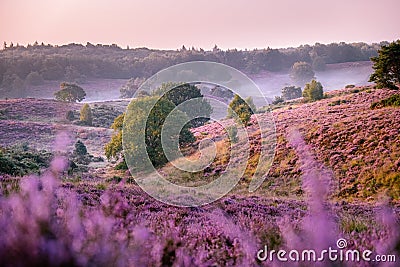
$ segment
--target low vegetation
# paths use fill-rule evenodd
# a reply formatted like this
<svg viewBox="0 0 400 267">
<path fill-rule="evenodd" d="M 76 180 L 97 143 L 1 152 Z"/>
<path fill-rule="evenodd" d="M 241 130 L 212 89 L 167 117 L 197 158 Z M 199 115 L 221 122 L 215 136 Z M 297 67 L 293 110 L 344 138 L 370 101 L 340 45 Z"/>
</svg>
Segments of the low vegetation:
<svg viewBox="0 0 400 267">
<path fill-rule="evenodd" d="M 371 109 L 374 109 L 386 107 L 400 107 L 400 94 L 394 94 L 389 97 L 379 101 L 371 104 Z"/>
<path fill-rule="evenodd" d="M 52 156 L 52 153 L 43 150 L 39 151 L 31 148 L 29 148 L 27 144 L 23 144 L 5 148 L 0 148 L 0 174 L 7 174 L 15 176 L 21 176 L 34 173 L 38 174 L 45 168 L 49 166 L 49 163 Z"/>
</svg>

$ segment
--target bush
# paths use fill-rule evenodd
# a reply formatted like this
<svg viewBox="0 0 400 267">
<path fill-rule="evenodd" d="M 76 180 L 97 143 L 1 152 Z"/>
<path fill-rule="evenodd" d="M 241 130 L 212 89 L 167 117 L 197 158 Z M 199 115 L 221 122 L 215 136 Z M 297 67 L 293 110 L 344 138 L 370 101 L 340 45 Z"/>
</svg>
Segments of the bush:
<svg viewBox="0 0 400 267">
<path fill-rule="evenodd" d="M 304 89 L 303 93 L 303 97 L 310 101 L 314 101 L 322 99 L 324 96 L 323 92 L 323 88 L 320 82 L 315 81 L 317 80 L 313 80 L 309 83 L 307 83 Z"/>
<path fill-rule="evenodd" d="M 371 105 L 371 109 L 374 109 L 386 107 L 400 107 L 400 96 L 399 94 L 395 94 L 387 98 L 377 102 L 372 103 Z"/>
<path fill-rule="evenodd" d="M 282 98 L 285 102 L 286 101 L 302 97 L 302 91 L 300 87 L 291 86 L 287 86 L 282 89 Z"/>
<path fill-rule="evenodd" d="M 210 95 L 214 96 L 228 100 L 233 98 L 234 96 L 233 92 L 230 90 L 226 88 L 220 86 L 216 86 L 212 88 L 210 92 Z"/>
<path fill-rule="evenodd" d="M 272 102 L 273 105 L 277 105 L 277 104 L 285 102 L 284 101 L 284 99 L 280 96 L 275 96 L 274 100 Z"/>
<path fill-rule="evenodd" d="M 247 126 L 249 121 L 250 121 L 251 115 L 255 114 L 254 113 L 250 105 L 252 104 L 252 100 L 251 99 L 251 103 L 248 103 L 239 96 L 236 93 L 233 99 L 230 103 L 229 105 L 230 109 L 228 109 L 228 118 L 235 118 L 236 122 L 240 123 L 240 122 Z M 236 114 L 237 116 L 234 115 Z"/>
<path fill-rule="evenodd" d="M 87 149 L 83 142 L 79 140 L 75 143 L 75 150 L 74 152 L 76 155 L 83 156 L 87 154 Z"/>
<path fill-rule="evenodd" d="M 75 116 L 73 111 L 72 110 L 68 110 L 70 111 L 67 111 L 66 115 L 66 119 L 69 121 L 73 121 L 75 120 Z"/>
<path fill-rule="evenodd" d="M 345 100 L 339 100 L 341 99 L 334 101 L 328 104 L 328 106 L 334 106 L 344 104 L 348 102 Z"/>
<path fill-rule="evenodd" d="M 7 174 L 15 176 L 22 176 L 31 173 L 39 173 L 42 168 L 48 167 L 49 161 L 50 161 L 51 153 L 44 151 L 38 151 L 30 148 L 25 145 L 15 146 L 4 149 L 0 149 L 0 174 Z"/>
<path fill-rule="evenodd" d="M 87 125 L 92 125 L 93 120 L 91 108 L 90 107 L 88 103 L 84 104 L 80 111 L 80 121 Z"/>
<path fill-rule="evenodd" d="M 229 137 L 231 142 L 233 143 L 237 143 L 239 141 L 238 137 L 237 133 L 238 135 L 238 130 L 236 126 L 234 125 L 232 125 L 228 127 L 227 128 L 228 137 Z"/>
</svg>

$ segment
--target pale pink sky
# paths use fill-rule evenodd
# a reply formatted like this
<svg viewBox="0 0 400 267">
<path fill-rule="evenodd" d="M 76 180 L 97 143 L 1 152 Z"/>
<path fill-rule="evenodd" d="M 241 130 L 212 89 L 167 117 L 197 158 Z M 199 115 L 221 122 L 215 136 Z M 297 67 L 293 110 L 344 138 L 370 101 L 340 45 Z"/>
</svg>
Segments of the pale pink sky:
<svg viewBox="0 0 400 267">
<path fill-rule="evenodd" d="M 232 48 L 253 48 L 297 46 L 301 44 L 327 43 L 344 41 L 348 42 L 361 41 L 369 43 L 385 40 L 392 41 L 400 38 L 400 0 L 394 0 L 276 0 L 126 0 L 0 0 L 0 42 L 27 44 L 35 41 L 54 44 L 65 44 L 73 42 L 86 44 L 86 42 L 107 44 L 116 43 L 121 46 L 139 47 L 144 46 L 151 48 L 172 49 L 180 48 L 183 44 L 187 47 L 195 46 L 210 49 L 216 44 L 223 49 Z"/>
</svg>

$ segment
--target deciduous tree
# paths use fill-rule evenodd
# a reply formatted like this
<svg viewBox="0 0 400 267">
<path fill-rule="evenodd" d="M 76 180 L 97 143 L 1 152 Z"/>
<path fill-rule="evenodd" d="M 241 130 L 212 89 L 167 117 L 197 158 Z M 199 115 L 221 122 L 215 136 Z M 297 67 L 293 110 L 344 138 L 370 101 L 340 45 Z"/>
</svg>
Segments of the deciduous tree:
<svg viewBox="0 0 400 267">
<path fill-rule="evenodd" d="M 318 83 L 315 79 L 308 83 L 306 84 L 303 93 L 303 97 L 310 101 L 314 101 L 319 100 L 323 98 L 323 87 L 319 81 Z"/>
<path fill-rule="evenodd" d="M 68 102 L 74 102 L 78 101 L 78 102 L 82 101 L 85 97 L 86 96 L 86 92 L 79 86 L 75 84 L 67 83 L 64 82 L 60 84 L 60 90 L 55 93 L 54 95 L 56 100 Z"/>
</svg>

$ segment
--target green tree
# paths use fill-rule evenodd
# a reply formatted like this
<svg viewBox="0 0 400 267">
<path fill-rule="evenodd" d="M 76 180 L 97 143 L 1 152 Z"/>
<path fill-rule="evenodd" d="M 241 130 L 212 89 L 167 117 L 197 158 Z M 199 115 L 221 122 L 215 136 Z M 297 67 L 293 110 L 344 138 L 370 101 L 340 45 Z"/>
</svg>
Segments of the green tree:
<svg viewBox="0 0 400 267">
<path fill-rule="evenodd" d="M 80 121 L 87 125 L 92 125 L 93 120 L 91 106 L 90 108 L 89 104 L 85 103 L 82 107 L 80 111 Z"/>
<path fill-rule="evenodd" d="M 110 142 L 108 142 L 105 146 L 105 154 L 108 160 L 109 160 L 112 158 L 119 159 L 122 151 L 122 131 L 118 131 L 112 135 Z"/>
<path fill-rule="evenodd" d="M 54 95 L 56 100 L 67 102 L 74 102 L 78 101 L 79 102 L 81 101 L 85 98 L 86 94 L 84 90 L 79 86 L 78 85 L 64 82 L 60 84 L 60 90 L 55 93 Z"/>
<path fill-rule="evenodd" d="M 135 167 L 140 168 L 142 167 L 140 159 L 146 157 L 143 153 L 147 153 L 151 161 L 155 167 L 161 166 L 168 162 L 163 150 L 161 142 L 161 133 L 165 120 L 170 112 L 176 107 L 171 101 L 164 98 L 152 97 L 143 97 L 131 102 L 128 108 L 130 116 L 126 118 L 125 114 L 118 116 L 111 127 L 116 131 L 111 140 L 105 147 L 105 153 L 108 159 L 113 157 L 118 158 L 122 150 L 122 127 L 125 119 L 124 129 L 128 132 L 140 131 L 141 125 L 146 125 L 145 130 L 145 146 L 144 148 L 138 134 L 129 135 L 129 139 L 125 140 L 125 144 L 130 148 L 128 154 L 134 161 Z M 188 125 L 185 125 L 182 129 L 178 136 L 171 136 L 169 137 L 178 140 L 180 146 L 185 146 L 194 141 L 195 139 L 193 135 L 189 130 Z M 187 120 L 187 115 L 183 112 L 178 111 L 174 114 L 178 117 L 176 122 L 182 122 Z M 149 107 L 153 107 L 149 115 L 145 112 Z"/>
<path fill-rule="evenodd" d="M 302 91 L 300 87 L 292 86 L 287 86 L 283 88 L 282 89 L 282 97 L 284 101 L 288 101 L 289 100 L 298 98 L 302 97 Z"/>
<path fill-rule="evenodd" d="M 115 118 L 113 123 L 111 126 L 112 129 L 114 129 L 114 133 L 111 138 L 110 142 L 105 145 L 105 154 L 108 160 L 109 159 L 114 158 L 119 159 L 122 151 L 122 134 L 123 122 L 125 117 L 125 113 L 124 113 Z"/>
<path fill-rule="evenodd" d="M 252 114 L 254 114 L 254 110 L 251 107 L 252 104 L 255 107 L 252 103 L 252 99 L 251 98 L 247 98 L 248 103 L 239 96 L 236 93 L 233 99 L 230 103 L 229 105 L 230 109 L 228 109 L 228 118 L 235 118 L 238 123 L 242 123 L 246 126 L 247 126 Z M 234 115 L 236 112 L 237 116 Z"/>
<path fill-rule="evenodd" d="M 180 108 L 180 110 L 186 113 L 189 118 L 193 118 L 198 117 L 198 118 L 192 120 L 189 124 L 190 127 L 198 127 L 202 125 L 208 121 L 210 116 L 212 112 L 212 108 L 208 101 L 204 99 L 200 89 L 194 85 L 188 84 L 167 83 L 163 83 L 161 86 L 152 92 L 152 95 L 164 95 L 161 97 L 170 101 L 176 106 L 177 106 L 189 100 L 194 99 L 198 99 L 190 103 L 190 108 Z"/>
<path fill-rule="evenodd" d="M 306 83 L 313 79 L 315 74 L 310 64 L 306 62 L 295 62 L 292 67 L 291 70 L 290 77 L 296 85 L 302 86 Z"/>
<path fill-rule="evenodd" d="M 376 82 L 378 88 L 383 88 L 398 89 L 397 85 L 400 83 L 400 40 L 396 41 L 382 47 L 378 52 L 378 56 L 370 59 L 374 62 L 373 70 L 374 68 L 374 73 L 370 77 L 369 82 Z"/>
<path fill-rule="evenodd" d="M 303 97 L 310 101 L 314 101 L 319 100 L 323 98 L 323 87 L 320 82 L 317 82 L 314 78 L 311 82 L 306 84 L 303 93 Z"/>
</svg>

